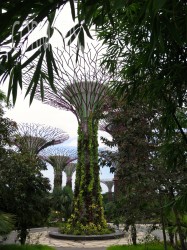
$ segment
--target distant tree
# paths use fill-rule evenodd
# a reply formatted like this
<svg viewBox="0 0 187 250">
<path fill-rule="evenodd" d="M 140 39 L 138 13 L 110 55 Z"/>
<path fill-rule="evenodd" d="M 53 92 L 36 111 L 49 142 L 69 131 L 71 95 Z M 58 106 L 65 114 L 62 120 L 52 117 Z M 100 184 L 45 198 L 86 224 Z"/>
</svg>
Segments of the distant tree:
<svg viewBox="0 0 187 250">
<path fill-rule="evenodd" d="M 70 187 L 66 186 L 67 187 L 63 187 L 63 189 L 58 187 L 53 190 L 51 202 L 52 202 L 52 207 L 57 213 L 58 211 L 58 219 L 61 223 L 63 218 L 66 222 L 69 219 L 72 211 L 73 203 L 73 193 Z"/>
<path fill-rule="evenodd" d="M 76 163 L 71 163 L 67 165 L 64 169 L 64 171 L 66 175 L 66 186 L 69 186 L 72 190 L 72 177 L 74 173 L 76 170 Z"/>
<path fill-rule="evenodd" d="M 11 137 L 14 133 L 16 129 L 16 123 L 9 119 L 4 117 L 3 103 L 6 99 L 6 97 L 2 91 L 0 91 L 0 171 L 1 173 L 1 169 L 4 167 L 4 161 L 6 158 L 7 147 L 11 146 Z M 3 212 L 5 211 L 3 210 L 0 205 L 0 235 L 5 235 L 9 233 L 14 227 L 14 220 L 12 215 Z M 1 198 L 0 200 L 0 204 L 2 204 Z"/>
<path fill-rule="evenodd" d="M 169 209 L 174 215 L 175 219 L 173 223 L 178 232 L 182 248 L 185 249 L 184 241 L 185 237 L 185 227 L 182 219 L 186 211 L 185 207 L 178 207 L 176 202 L 186 191 L 186 183 L 187 177 L 185 173 L 186 165 L 186 145 L 176 125 L 168 136 L 168 131 L 164 129 L 160 120 L 162 117 L 159 110 L 150 110 L 148 105 L 141 103 L 132 103 L 129 105 L 124 100 L 120 103 L 118 102 L 117 106 L 113 106 L 113 112 L 106 114 L 106 118 L 102 126 L 108 132 L 112 135 L 112 141 L 103 137 L 103 141 L 110 147 L 117 147 L 116 153 L 108 151 L 103 154 L 104 161 L 117 162 L 116 166 L 115 173 L 118 178 L 118 187 L 120 191 L 120 195 L 118 201 L 121 205 L 119 207 L 118 213 L 124 216 L 127 225 L 131 225 L 133 236 L 133 242 L 136 243 L 136 236 L 135 223 L 138 221 L 160 221 L 163 227 L 163 235 L 166 243 L 165 231 L 168 224 L 167 219 L 167 214 L 169 214 Z M 177 115 L 181 117 L 180 122 L 185 127 L 185 120 L 182 114 Z M 165 249 L 168 247 L 165 243 Z"/>
<path fill-rule="evenodd" d="M 19 235 L 21 244 L 24 244 L 25 242 L 28 231 L 27 231 L 30 227 L 39 225 L 44 222 L 47 218 L 49 213 L 49 201 L 48 197 L 50 188 L 49 181 L 48 179 L 43 177 L 39 169 L 44 169 L 43 163 L 37 158 L 30 157 L 29 154 L 18 153 L 11 151 L 7 151 L 3 163 L 0 168 L 0 210 L 10 213 L 15 214 L 16 218 L 16 228 L 20 231 Z"/>
<path fill-rule="evenodd" d="M 62 130 L 58 128 L 54 128 L 50 126 L 46 126 L 38 124 L 30 123 L 19 123 L 18 126 L 17 132 L 13 141 L 14 143 L 18 148 L 21 152 L 28 152 L 31 154 L 36 155 L 40 153 L 41 151 L 50 146 L 55 145 L 62 143 L 67 140 L 68 140 L 69 137 L 67 133 L 66 133 Z"/>
<path fill-rule="evenodd" d="M 149 206 L 155 196 L 153 195 L 155 186 L 148 181 L 151 179 L 152 173 L 150 170 L 151 161 L 150 160 L 150 155 L 154 148 L 151 139 L 153 138 L 152 125 L 154 116 L 154 112 L 149 109 L 149 106 L 142 102 L 137 103 L 131 102 L 129 105 L 126 100 L 121 99 L 117 100 L 114 99 L 110 106 L 109 112 L 105 114 L 104 119 L 105 118 L 100 127 L 112 136 L 111 140 L 102 137 L 104 143 L 111 148 L 115 147 L 116 151 L 107 151 L 102 153 L 103 159 L 103 164 L 109 162 L 112 170 L 115 170 L 115 175 L 118 179 L 118 194 L 115 198 L 115 204 L 119 206 L 116 209 L 119 218 L 121 215 L 124 219 L 126 224 L 132 227 L 132 240 L 135 245 L 136 243 L 136 230 L 135 225 L 138 221 L 147 219 L 147 214 L 149 214 L 149 219 L 152 219 L 153 207 Z"/>
<path fill-rule="evenodd" d="M 54 189 L 57 188 L 59 189 L 62 188 L 62 175 L 65 168 L 65 167 L 73 161 L 77 159 L 76 152 L 73 150 L 67 150 L 63 148 L 49 148 L 42 152 L 43 157 L 43 160 L 50 164 L 53 168 L 54 170 Z"/>
</svg>

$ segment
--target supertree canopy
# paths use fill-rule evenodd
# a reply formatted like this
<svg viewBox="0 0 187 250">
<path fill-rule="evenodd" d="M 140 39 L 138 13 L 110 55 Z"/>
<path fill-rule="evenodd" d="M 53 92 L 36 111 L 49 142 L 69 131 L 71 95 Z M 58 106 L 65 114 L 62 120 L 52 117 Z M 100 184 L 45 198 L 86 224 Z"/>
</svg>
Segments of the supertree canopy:
<svg viewBox="0 0 187 250">
<path fill-rule="evenodd" d="M 34 154 L 36 155 L 40 153 L 41 151 L 50 146 L 62 143 L 69 138 L 68 134 L 61 130 L 61 129 L 43 125 L 31 123 L 19 123 L 18 126 L 17 132 L 13 142 L 17 147 L 20 151 L 26 151 L 30 153 L 30 154 Z"/>
<path fill-rule="evenodd" d="M 104 215 L 99 175 L 98 152 L 98 138 L 97 134 L 98 130 L 98 121 L 106 105 L 107 94 L 108 90 L 108 84 L 113 80 L 113 76 L 107 74 L 105 68 L 101 66 L 102 55 L 101 54 L 101 47 L 93 47 L 88 47 L 88 50 L 78 56 L 78 60 L 76 60 L 76 52 L 77 48 L 73 48 L 69 47 L 69 50 L 63 49 L 62 51 L 58 49 L 54 53 L 58 71 L 54 78 L 54 86 L 55 92 L 50 89 L 47 76 L 42 82 L 45 86 L 45 93 L 43 98 L 43 102 L 58 108 L 70 111 L 76 115 L 78 122 L 78 160 L 76 168 L 76 175 L 74 197 L 74 204 L 73 211 L 70 221 L 70 228 L 85 228 L 88 225 L 93 225 L 97 232 L 107 227 Z M 32 69 L 37 65 L 32 65 L 31 70 L 25 75 L 25 82 L 29 82 L 32 76 Z M 44 74 L 47 75 L 47 64 L 42 66 Z M 37 98 L 41 99 L 40 89 L 39 88 Z M 69 233 L 73 231 L 70 229 Z"/>
<path fill-rule="evenodd" d="M 62 148 L 58 147 L 58 148 L 51 147 L 42 152 L 43 159 L 53 167 L 54 171 L 54 189 L 57 188 L 62 188 L 62 173 L 67 165 L 69 165 L 71 162 L 76 160 L 77 159 L 77 155 L 75 151 L 73 150 L 69 150 Z"/>
<path fill-rule="evenodd" d="M 102 179 L 101 182 L 102 183 L 106 185 L 108 189 L 108 200 L 111 201 L 112 201 L 113 197 L 112 199 L 112 188 L 114 184 L 114 181 L 112 180 Z"/>
<path fill-rule="evenodd" d="M 72 177 L 76 169 L 76 163 L 71 163 L 67 165 L 64 169 L 65 175 L 66 173 L 66 179 L 67 177 L 66 182 L 66 186 L 69 186 L 72 190 Z"/>
</svg>

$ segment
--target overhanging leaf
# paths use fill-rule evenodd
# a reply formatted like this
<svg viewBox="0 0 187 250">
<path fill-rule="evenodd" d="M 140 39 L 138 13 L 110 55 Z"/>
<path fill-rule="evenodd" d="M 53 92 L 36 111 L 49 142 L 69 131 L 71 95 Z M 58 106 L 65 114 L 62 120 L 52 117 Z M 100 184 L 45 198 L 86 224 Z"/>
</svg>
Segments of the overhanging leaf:
<svg viewBox="0 0 187 250">
<path fill-rule="evenodd" d="M 42 46 L 44 44 L 48 41 L 48 38 L 47 37 L 43 37 L 41 38 L 40 38 L 34 42 L 27 48 L 26 52 L 30 51 L 37 48 L 38 47 Z"/>
<path fill-rule="evenodd" d="M 34 73 L 33 77 L 26 92 L 25 96 L 27 96 L 31 89 L 32 88 L 33 88 L 31 92 L 30 99 L 30 104 L 32 103 L 34 96 L 37 84 L 38 84 L 39 77 L 40 75 L 41 67 L 45 51 L 43 50 L 37 64 L 36 69 Z M 34 87 L 33 85 L 34 83 Z"/>
<path fill-rule="evenodd" d="M 75 33 L 75 32 L 79 27 L 80 29 L 80 24 L 79 23 L 77 24 L 68 31 L 65 37 L 66 38 L 70 36 L 74 33 Z"/>
<path fill-rule="evenodd" d="M 21 68 L 23 69 L 24 68 L 29 64 L 35 59 L 36 59 L 38 55 L 42 52 L 42 50 L 40 47 L 32 56 L 27 59 L 29 60 L 27 60 L 22 64 Z"/>
<path fill-rule="evenodd" d="M 56 92 L 56 89 L 54 85 L 54 82 L 53 69 L 51 57 L 51 54 L 49 48 L 47 48 L 46 51 L 46 57 L 48 72 L 49 79 L 49 83 L 51 87 L 53 90 L 54 91 Z"/>
<path fill-rule="evenodd" d="M 74 0 L 69 0 L 71 9 L 71 12 L 72 16 L 74 22 L 75 20 L 75 11 Z"/>
<path fill-rule="evenodd" d="M 58 77 L 59 76 L 58 69 L 56 65 L 56 63 L 53 56 L 53 53 L 51 45 L 50 44 L 50 49 L 49 49 L 51 61 L 56 73 L 57 73 Z"/>
<path fill-rule="evenodd" d="M 17 91 L 18 85 L 17 87 L 18 81 L 17 74 L 18 76 L 17 72 L 17 68 L 15 66 L 14 71 L 13 79 L 12 90 L 13 104 L 14 106 L 16 101 L 17 95 Z"/>
<path fill-rule="evenodd" d="M 90 39 L 93 39 L 88 28 L 86 24 L 84 22 L 83 27 L 87 35 Z"/>
<path fill-rule="evenodd" d="M 85 46 L 84 33 L 83 29 L 81 29 L 79 35 L 79 41 L 78 39 L 79 43 L 79 47 L 80 46 L 82 51 L 83 51 Z"/>
<path fill-rule="evenodd" d="M 80 26 L 73 34 L 69 40 L 67 44 L 70 45 L 74 40 L 80 31 Z"/>
<path fill-rule="evenodd" d="M 7 96 L 7 102 L 10 98 L 10 95 L 12 90 L 13 78 L 14 72 L 14 68 L 12 68 L 10 75 L 9 84 Z"/>
<path fill-rule="evenodd" d="M 43 80 L 42 75 L 40 78 L 40 91 L 42 102 L 44 99 L 44 93 Z"/>
</svg>

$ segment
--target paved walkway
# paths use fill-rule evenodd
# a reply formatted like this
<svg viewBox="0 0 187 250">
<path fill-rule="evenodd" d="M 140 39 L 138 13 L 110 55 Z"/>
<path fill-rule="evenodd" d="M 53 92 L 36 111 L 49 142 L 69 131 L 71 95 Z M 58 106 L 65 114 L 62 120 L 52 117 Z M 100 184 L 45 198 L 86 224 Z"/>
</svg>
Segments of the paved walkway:
<svg viewBox="0 0 187 250">
<path fill-rule="evenodd" d="M 105 240 L 101 240 L 95 241 L 97 240 L 89 241 L 73 241 L 57 239 L 50 238 L 48 235 L 49 231 L 52 231 L 56 228 L 37 228 L 35 229 L 31 229 L 27 242 L 31 244 L 42 244 L 54 247 L 58 250 L 73 250 L 77 249 L 92 250 L 105 250 L 108 246 L 115 245 L 119 245 L 130 244 L 131 242 L 129 235 L 129 233 L 125 233 L 124 237 L 119 239 Z M 137 235 L 138 241 L 143 239 L 146 235 L 147 227 L 146 225 L 138 225 L 137 228 Z M 7 241 L 5 242 L 8 243 L 14 243 L 16 239 L 16 232 L 12 232 L 9 236 Z M 158 231 L 152 234 L 156 236 L 160 238 L 161 238 L 161 230 L 156 230 Z"/>
</svg>

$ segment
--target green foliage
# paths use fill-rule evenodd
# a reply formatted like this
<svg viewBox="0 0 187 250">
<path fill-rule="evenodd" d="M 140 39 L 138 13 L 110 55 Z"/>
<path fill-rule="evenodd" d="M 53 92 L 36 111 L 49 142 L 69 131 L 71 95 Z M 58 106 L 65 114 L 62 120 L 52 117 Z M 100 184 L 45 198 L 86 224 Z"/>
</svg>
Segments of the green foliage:
<svg viewBox="0 0 187 250">
<path fill-rule="evenodd" d="M 81 235 L 96 235 L 109 234 L 114 232 L 114 229 L 111 228 L 107 226 L 105 227 L 102 225 L 97 224 L 97 225 L 91 222 L 90 222 L 85 225 L 77 221 L 76 226 L 72 226 L 72 224 L 70 223 L 64 223 L 60 228 L 60 232 L 64 234 Z"/>
<path fill-rule="evenodd" d="M 127 226 L 135 224 L 138 221 L 161 222 L 163 226 L 163 230 L 170 228 L 172 234 L 172 227 L 180 236 L 180 242 L 184 242 L 186 238 L 186 226 L 183 220 L 186 214 L 186 209 L 185 200 L 187 177 L 186 172 L 186 144 L 178 130 L 174 125 L 173 132 L 168 134 L 168 130 L 164 129 L 160 120 L 162 118 L 160 110 L 155 111 L 151 111 L 148 104 L 140 102 L 138 104 L 131 102 L 129 105 L 125 100 L 121 100 L 111 107 L 116 111 L 109 112 L 105 117 L 108 131 L 112 136 L 112 141 L 104 140 L 107 145 L 119 147 L 117 153 L 105 152 L 105 159 L 115 164 L 116 169 L 115 173 L 118 178 L 118 201 L 115 205 L 119 202 L 117 214 L 124 216 L 124 220 Z M 168 214 L 173 213 L 173 219 L 169 221 Z M 181 196 L 183 196 L 183 206 L 179 205 Z M 181 113 L 179 117 L 184 118 Z"/>
<path fill-rule="evenodd" d="M 164 248 L 163 244 L 159 243 L 150 243 L 148 244 L 140 244 L 135 246 L 133 245 L 129 245 L 115 246 L 111 246 L 106 249 L 109 250 L 163 250 Z M 173 248 L 170 246 L 168 246 L 168 250 L 172 250 Z"/>
<path fill-rule="evenodd" d="M 20 231 L 21 243 L 24 243 L 26 238 L 28 228 L 34 226 L 39 226 L 44 223 L 48 216 L 49 212 L 49 207 L 48 190 L 50 189 L 49 180 L 46 178 L 44 178 L 40 171 L 41 167 L 41 161 L 37 158 L 30 157 L 30 155 L 9 151 L 8 150 L 2 159 L 3 164 L 0 165 L 0 209 L 3 211 L 17 215 L 16 216 L 16 228 Z M 43 162 L 42 165 L 43 168 Z"/>
<path fill-rule="evenodd" d="M 51 199 L 52 207 L 56 214 L 56 216 L 59 222 L 62 222 L 62 219 L 65 219 L 66 222 L 70 216 L 72 212 L 73 198 L 73 193 L 70 187 L 67 186 L 62 189 L 60 188 L 55 188 L 53 191 Z"/>
<path fill-rule="evenodd" d="M 22 90 L 22 77 L 27 66 L 35 60 L 37 61 L 37 66 L 35 71 L 28 84 L 26 95 L 30 92 L 30 103 L 32 103 L 36 90 L 37 85 L 40 84 L 41 97 L 43 101 L 45 89 L 42 83 L 47 79 L 52 90 L 56 92 L 54 84 L 54 73 L 58 74 L 58 69 L 54 58 L 52 46 L 50 40 L 56 30 L 59 33 L 62 39 L 62 43 L 64 43 L 64 38 L 58 28 L 54 26 L 56 14 L 57 14 L 59 10 L 62 11 L 64 5 L 69 2 L 71 7 L 71 12 L 73 20 L 75 20 L 75 4 L 73 0 L 67 0 L 59 2 L 60 0 L 48 1 L 44 4 L 35 0 L 31 2 L 19 0 L 13 3 L 8 3 L 5 1 L 0 2 L 0 20 L 4 20 L 4 24 L 0 28 L 1 35 L 0 40 L 1 49 L 0 54 L 0 70 L 1 82 L 4 82 L 9 75 L 9 83 L 8 98 L 9 100 L 11 93 L 13 98 L 13 105 L 15 103 L 19 86 Z M 78 36 L 78 40 L 77 44 L 78 48 L 77 55 L 80 48 L 83 49 L 85 43 L 84 38 L 84 34 L 85 34 L 92 39 L 90 32 L 86 23 L 84 22 L 78 22 L 75 29 L 73 29 L 66 35 L 70 38 L 68 44 L 72 43 L 74 39 Z M 27 46 L 27 43 L 30 35 L 41 22 L 48 23 L 47 34 Z M 44 72 L 41 67 L 43 60 L 47 61 L 47 72 Z M 33 53 L 28 56 L 27 58 L 27 53 Z M 25 59 L 23 63 L 23 58 Z"/>
<path fill-rule="evenodd" d="M 2 83 L 10 75 L 8 97 L 9 98 L 12 92 L 13 101 L 14 105 L 17 97 L 17 91 L 18 87 L 22 88 L 22 79 L 23 69 L 31 62 L 35 59 L 38 59 L 37 68 L 29 84 L 30 84 L 27 90 L 27 94 L 31 92 L 30 102 L 32 102 L 38 82 L 42 82 L 45 78 L 49 79 L 51 88 L 55 91 L 53 80 L 53 68 L 55 72 L 57 69 L 53 56 L 50 41 L 50 39 L 53 34 L 54 28 L 53 26 L 56 10 L 67 4 L 68 0 L 61 3 L 57 0 L 53 1 L 48 1 L 44 4 L 37 1 L 27 2 L 29 1 L 17 1 L 13 3 L 8 3 L 4 1 L 0 3 L 0 20 L 4 20 L 4 25 L 1 26 L 0 31 L 1 35 L 0 40 L 1 48 L 0 60 L 1 58 L 0 69 L 0 74 L 2 77 Z M 25 49 L 23 45 L 27 43 L 29 36 L 45 18 L 45 23 L 48 22 L 48 30 L 47 35 L 31 44 Z M 48 61 L 48 75 L 41 71 L 41 64 L 44 58 Z M 26 53 L 31 51 L 35 49 L 37 50 L 28 58 L 27 57 L 23 64 L 22 59 Z M 44 89 L 41 83 L 41 96 L 43 99 Z M 7 52 L 7 47 L 9 48 Z"/>
<path fill-rule="evenodd" d="M 3 236 L 1 235 L 6 235 L 12 231 L 14 227 L 15 219 L 12 215 L 5 213 L 0 212 L 0 235 Z"/>
<path fill-rule="evenodd" d="M 1 250 L 54 250 L 54 248 L 49 246 L 41 245 L 15 245 L 11 244 L 13 245 L 1 245 Z"/>
<path fill-rule="evenodd" d="M 116 200 L 115 201 L 111 201 L 106 203 L 104 203 L 104 209 L 106 220 L 111 223 L 114 223 L 114 225 L 119 226 L 119 223 L 124 223 L 125 219 L 125 216 L 123 212 L 122 211 L 124 208 L 123 204 Z"/>
<path fill-rule="evenodd" d="M 98 152 L 97 132 L 98 128 L 98 121 L 93 119 L 92 117 L 89 117 L 88 120 L 84 121 L 82 125 L 83 126 L 79 126 L 78 133 L 78 160 L 76 172 L 76 176 L 74 197 L 74 201 L 73 212 L 69 221 L 70 231 L 74 228 L 78 230 L 83 230 L 79 226 L 87 228 L 88 224 L 92 225 L 96 228 L 100 227 L 104 229 L 107 227 L 106 222 L 104 216 L 104 212 L 102 204 L 102 198 L 99 177 Z M 83 128 L 85 126 L 88 128 L 86 133 Z M 84 232 L 87 232 L 86 228 Z"/>
</svg>

